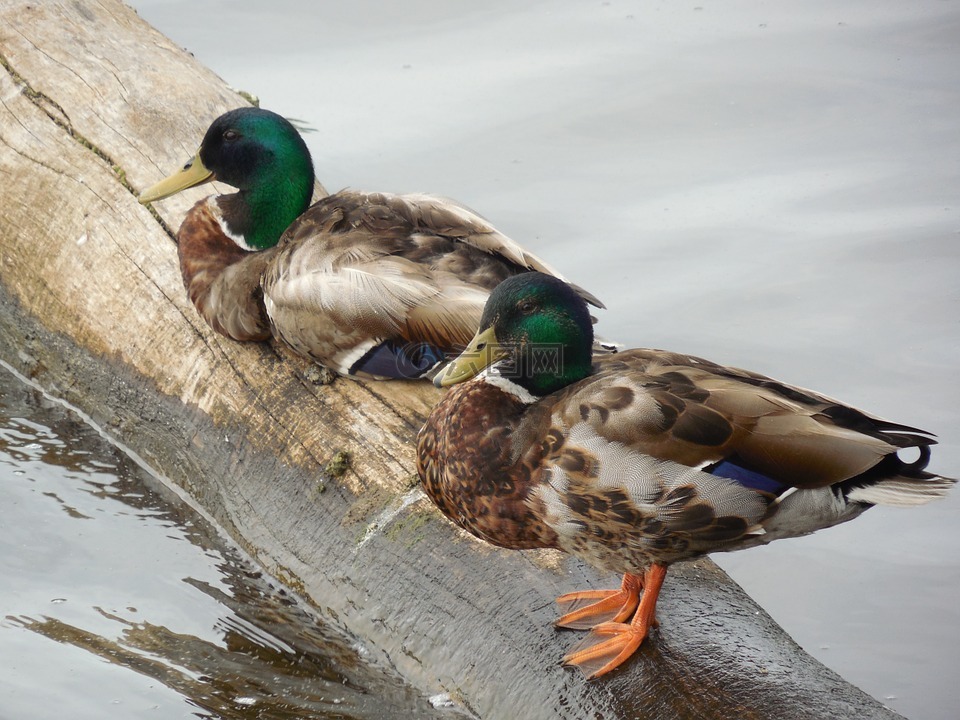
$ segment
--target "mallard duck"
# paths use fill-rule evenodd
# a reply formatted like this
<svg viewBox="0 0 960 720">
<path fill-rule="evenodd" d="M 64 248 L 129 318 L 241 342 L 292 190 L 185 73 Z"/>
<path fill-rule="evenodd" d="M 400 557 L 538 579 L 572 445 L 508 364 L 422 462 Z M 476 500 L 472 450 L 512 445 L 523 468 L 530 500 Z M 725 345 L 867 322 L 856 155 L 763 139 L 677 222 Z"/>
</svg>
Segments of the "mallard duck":
<svg viewBox="0 0 960 720">
<path fill-rule="evenodd" d="M 196 156 L 177 172 L 142 192 L 140 203 L 153 202 L 214 179 L 239 189 L 236 193 L 202 199 L 188 213 L 178 232 L 178 249 L 184 284 L 194 305 L 211 328 L 238 341 L 263 341 L 275 335 L 299 353 L 343 374 L 382 378 L 407 378 L 427 375 L 447 353 L 461 350 L 473 334 L 490 290 L 509 275 L 535 270 L 560 277 L 558 273 L 467 208 L 452 201 L 428 195 L 397 195 L 343 190 L 311 204 L 315 179 L 311 155 L 296 128 L 279 114 L 247 106 L 221 115 L 208 128 Z M 595 297 L 579 288 L 575 291 L 594 306 L 603 307 Z"/>
<path fill-rule="evenodd" d="M 670 564 L 717 551 L 736 550 L 808 533 L 853 519 L 875 504 L 912 507 L 943 496 L 955 481 L 925 471 L 935 439 L 925 431 L 877 418 L 834 400 L 754 373 L 673 352 L 637 348 L 602 357 L 591 357 L 592 325 L 584 302 L 563 283 L 543 274 L 531 273 L 506 279 L 489 296 L 477 334 L 464 352 L 434 379 L 439 386 L 453 386 L 434 409 L 418 436 L 418 471 L 426 492 L 449 519 L 485 541 L 507 548 L 559 548 L 598 567 L 624 574 L 620 589 L 574 592 L 560 597 L 559 626 L 593 630 L 564 660 L 593 678 L 605 674 L 629 658 L 654 626 L 657 597 Z M 900 458 L 901 450 L 918 455 L 911 462 Z"/>
</svg>

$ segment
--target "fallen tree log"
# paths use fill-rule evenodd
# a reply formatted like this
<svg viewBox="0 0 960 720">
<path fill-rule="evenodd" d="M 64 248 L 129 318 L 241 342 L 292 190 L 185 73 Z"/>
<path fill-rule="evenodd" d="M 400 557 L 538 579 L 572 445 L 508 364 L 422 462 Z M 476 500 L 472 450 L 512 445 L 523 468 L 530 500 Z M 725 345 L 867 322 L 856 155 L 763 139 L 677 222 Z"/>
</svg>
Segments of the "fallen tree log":
<svg viewBox="0 0 960 720">
<path fill-rule="evenodd" d="M 246 102 L 120 2 L 34 3 L 5 0 L 0 9 L 0 358 L 88 414 L 171 482 L 183 489 L 271 574 L 312 603 L 324 617 L 353 633 L 370 651 L 371 661 L 390 665 L 427 694 L 446 692 L 480 718 L 631 717 L 682 718 L 894 718 L 894 714 L 809 657 L 709 560 L 681 566 L 670 573 L 660 607 L 662 626 L 622 671 L 592 684 L 558 664 L 575 635 L 552 629 L 554 596 L 576 588 L 616 586 L 618 582 L 557 554 L 501 551 L 468 538 L 440 516 L 417 488 L 413 458 L 414 436 L 439 393 L 426 383 L 313 382 L 310 366 L 264 345 L 234 343 L 211 332 L 188 303 L 179 275 L 172 229 L 205 188 L 168 200 L 156 216 L 136 202 L 136 193 L 190 156 L 212 117 Z"/>
</svg>

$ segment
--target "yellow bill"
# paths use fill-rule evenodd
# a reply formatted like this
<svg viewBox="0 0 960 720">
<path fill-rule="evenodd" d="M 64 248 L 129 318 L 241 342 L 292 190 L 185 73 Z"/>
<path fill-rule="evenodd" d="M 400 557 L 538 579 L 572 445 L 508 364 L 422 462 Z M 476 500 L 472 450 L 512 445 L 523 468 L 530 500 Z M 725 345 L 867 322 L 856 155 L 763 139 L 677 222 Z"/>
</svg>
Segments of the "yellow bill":
<svg viewBox="0 0 960 720">
<path fill-rule="evenodd" d="M 493 326 L 478 333 L 470 342 L 465 350 L 442 371 L 434 380 L 434 384 L 438 387 L 448 387 L 467 380 L 475 376 L 498 361 L 507 358 L 510 354 L 508 348 L 499 344 L 496 337 Z"/>
<path fill-rule="evenodd" d="M 143 191 L 139 196 L 139 202 L 143 204 L 163 199 L 191 187 L 215 180 L 214 173 L 203 165 L 198 152 L 182 169 Z"/>
</svg>

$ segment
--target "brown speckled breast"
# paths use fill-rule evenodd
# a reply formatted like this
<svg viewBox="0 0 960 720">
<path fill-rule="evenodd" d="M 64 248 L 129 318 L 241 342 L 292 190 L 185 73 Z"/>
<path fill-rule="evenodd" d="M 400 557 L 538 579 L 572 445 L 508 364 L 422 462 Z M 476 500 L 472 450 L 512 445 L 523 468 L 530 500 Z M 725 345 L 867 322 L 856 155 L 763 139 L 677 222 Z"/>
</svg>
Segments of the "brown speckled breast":
<svg viewBox="0 0 960 720">
<path fill-rule="evenodd" d="M 419 434 L 417 459 L 419 472 L 426 492 L 446 516 L 463 528 L 491 544 L 514 549 L 556 547 L 557 537 L 531 510 L 527 503 L 532 487 L 539 481 L 537 468 L 543 451 L 540 444 L 527 448 L 523 457 L 514 459 L 513 433 L 525 407 L 516 398 L 480 380 L 476 380 L 453 387 L 438 405 Z"/>
</svg>

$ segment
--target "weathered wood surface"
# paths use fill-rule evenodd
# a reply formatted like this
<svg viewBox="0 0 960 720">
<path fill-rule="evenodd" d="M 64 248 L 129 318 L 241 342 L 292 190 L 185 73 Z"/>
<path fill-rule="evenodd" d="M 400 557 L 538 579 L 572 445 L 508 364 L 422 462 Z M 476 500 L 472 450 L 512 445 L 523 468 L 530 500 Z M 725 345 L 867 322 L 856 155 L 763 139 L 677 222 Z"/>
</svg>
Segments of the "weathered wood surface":
<svg viewBox="0 0 960 720">
<path fill-rule="evenodd" d="M 3 2 L 0 8 L 0 357 L 91 416 L 197 501 L 271 573 L 295 589 L 370 650 L 371 661 L 391 665 L 425 693 L 447 692 L 482 718 L 749 718 L 898 717 L 806 655 L 734 584 L 708 560 L 677 568 L 669 575 L 659 609 L 662 625 L 625 669 L 592 684 L 557 663 L 576 635 L 552 629 L 554 596 L 573 589 L 618 583 L 557 555 L 499 551 L 460 534 L 436 513 L 414 486 L 413 438 L 438 393 L 427 384 L 338 382 L 324 387 L 310 382 L 305 364 L 264 346 L 233 343 L 209 331 L 185 299 L 170 230 L 209 187 L 171 199 L 159 207 L 164 226 L 134 196 L 191 155 L 210 120 L 245 101 L 120 2 Z M 327 463 L 342 449 L 352 454 L 351 468 L 337 480 L 323 475 Z"/>
</svg>

